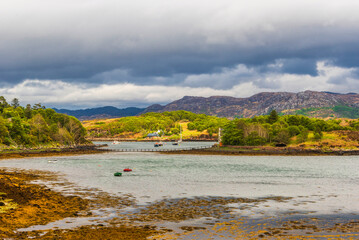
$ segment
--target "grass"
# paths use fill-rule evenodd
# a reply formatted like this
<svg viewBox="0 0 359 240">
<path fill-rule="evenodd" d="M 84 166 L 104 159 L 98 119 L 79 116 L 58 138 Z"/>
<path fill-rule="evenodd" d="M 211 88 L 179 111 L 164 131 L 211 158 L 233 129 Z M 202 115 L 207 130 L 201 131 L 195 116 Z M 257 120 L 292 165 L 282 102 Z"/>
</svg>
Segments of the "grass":
<svg viewBox="0 0 359 240">
<path fill-rule="evenodd" d="M 182 131 L 182 135 L 183 139 L 190 139 L 191 137 L 195 137 L 199 136 L 203 134 L 208 134 L 207 131 L 204 131 L 200 132 L 196 130 L 189 130 L 188 127 L 188 123 L 190 123 L 186 121 L 182 121 L 178 123 L 181 125 Z"/>
<path fill-rule="evenodd" d="M 322 140 L 334 140 L 338 139 L 339 136 L 337 134 L 328 132 L 329 133 L 323 132 L 323 136 Z"/>
</svg>

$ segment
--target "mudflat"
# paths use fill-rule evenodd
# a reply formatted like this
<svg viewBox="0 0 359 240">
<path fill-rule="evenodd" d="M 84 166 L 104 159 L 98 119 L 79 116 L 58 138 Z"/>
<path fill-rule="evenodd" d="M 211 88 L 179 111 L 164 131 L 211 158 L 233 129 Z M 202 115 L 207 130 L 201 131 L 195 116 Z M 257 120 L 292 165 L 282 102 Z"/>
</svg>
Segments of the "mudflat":
<svg viewBox="0 0 359 240">
<path fill-rule="evenodd" d="M 107 227 L 100 224 L 96 226 L 91 225 L 74 228 L 70 230 L 52 229 L 45 231 L 16 231 L 16 230 L 36 225 L 44 225 L 64 218 L 85 216 L 92 215 L 90 211 L 100 202 L 108 204 L 111 203 L 111 198 L 103 196 L 89 200 L 84 196 L 66 196 L 58 192 L 51 190 L 43 185 L 33 184 L 29 181 L 42 180 L 55 180 L 56 176 L 51 174 L 37 171 L 21 171 L 9 172 L 4 170 L 0 170 L 0 239 L 26 239 L 30 238 L 41 239 L 78 239 L 87 239 L 91 237 L 95 239 L 111 239 L 115 236 L 121 236 L 122 239 L 143 239 L 155 233 L 152 228 L 148 228 L 132 226 L 117 226 Z M 117 205 L 118 201 L 113 202 Z"/>
</svg>

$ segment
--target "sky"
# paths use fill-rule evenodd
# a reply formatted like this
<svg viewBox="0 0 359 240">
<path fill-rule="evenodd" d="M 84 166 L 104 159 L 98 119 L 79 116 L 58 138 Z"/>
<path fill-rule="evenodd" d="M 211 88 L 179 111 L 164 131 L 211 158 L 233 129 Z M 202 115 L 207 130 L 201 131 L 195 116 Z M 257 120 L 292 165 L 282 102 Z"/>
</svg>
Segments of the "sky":
<svg viewBox="0 0 359 240">
<path fill-rule="evenodd" d="M 111 105 L 117 107 L 145 107 L 154 103 L 165 104 L 186 96 L 219 96 L 248 97 L 256 93 L 277 91 L 296 92 L 308 90 L 345 93 L 359 91 L 359 0 L 231 0 L 130 0 L 2 0 L 0 4 L 0 94 L 10 101 L 16 97 L 22 105 L 40 103 L 48 107 L 76 109 Z"/>
</svg>

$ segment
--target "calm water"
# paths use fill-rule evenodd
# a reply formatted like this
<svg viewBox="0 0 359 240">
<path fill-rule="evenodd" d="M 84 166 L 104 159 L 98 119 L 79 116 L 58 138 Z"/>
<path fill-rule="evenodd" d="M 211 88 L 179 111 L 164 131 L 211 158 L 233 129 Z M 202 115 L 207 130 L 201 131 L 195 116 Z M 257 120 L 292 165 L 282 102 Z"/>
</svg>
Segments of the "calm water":
<svg viewBox="0 0 359 240">
<path fill-rule="evenodd" d="M 328 156 L 313 156 L 309 157 L 295 156 L 291 157 L 283 156 L 224 156 L 190 155 L 167 155 L 155 153 L 106 153 L 102 154 L 41 158 L 0 160 L 0 167 L 5 167 L 54 171 L 64 174 L 68 180 L 82 187 L 95 187 L 111 193 L 120 195 L 129 193 L 134 195 L 140 204 L 164 198 L 170 198 L 200 196 L 224 196 L 247 197 L 253 198 L 271 196 L 280 196 L 295 197 L 290 202 L 284 203 L 273 202 L 264 208 L 259 206 L 258 211 L 264 211 L 268 214 L 289 209 L 296 209 L 302 211 L 314 211 L 321 214 L 344 213 L 359 213 L 359 157 L 355 156 L 332 157 Z M 113 173 L 128 167 L 134 170 L 130 173 L 124 173 L 122 177 L 114 177 Z M 138 143 L 122 143 L 118 146 L 142 147 Z M 203 143 L 185 143 L 196 145 L 203 145 Z M 55 163 L 47 161 L 57 159 Z"/>
</svg>

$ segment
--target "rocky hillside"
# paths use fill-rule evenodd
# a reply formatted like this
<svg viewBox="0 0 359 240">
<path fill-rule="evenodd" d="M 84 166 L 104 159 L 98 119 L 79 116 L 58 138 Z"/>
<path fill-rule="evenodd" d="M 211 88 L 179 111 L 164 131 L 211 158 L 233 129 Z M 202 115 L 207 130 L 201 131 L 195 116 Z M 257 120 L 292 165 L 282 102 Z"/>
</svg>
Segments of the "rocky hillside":
<svg viewBox="0 0 359 240">
<path fill-rule="evenodd" d="M 313 116 L 320 110 L 322 117 L 332 116 L 333 117 L 347 117 L 348 113 L 353 118 L 359 117 L 359 94 L 354 93 L 342 94 L 327 92 L 306 91 L 297 93 L 283 92 L 265 92 L 254 95 L 248 98 L 237 98 L 225 96 L 215 96 L 207 98 L 186 96 L 180 99 L 163 106 L 156 104 L 147 108 L 144 112 L 159 112 L 181 110 L 190 111 L 196 113 L 203 113 L 211 115 L 215 115 L 221 117 L 252 117 L 256 115 L 262 115 L 267 114 L 274 109 L 285 114 L 289 113 L 293 114 L 300 110 L 307 109 L 311 110 Z M 303 111 L 308 113 L 311 111 Z"/>
</svg>

